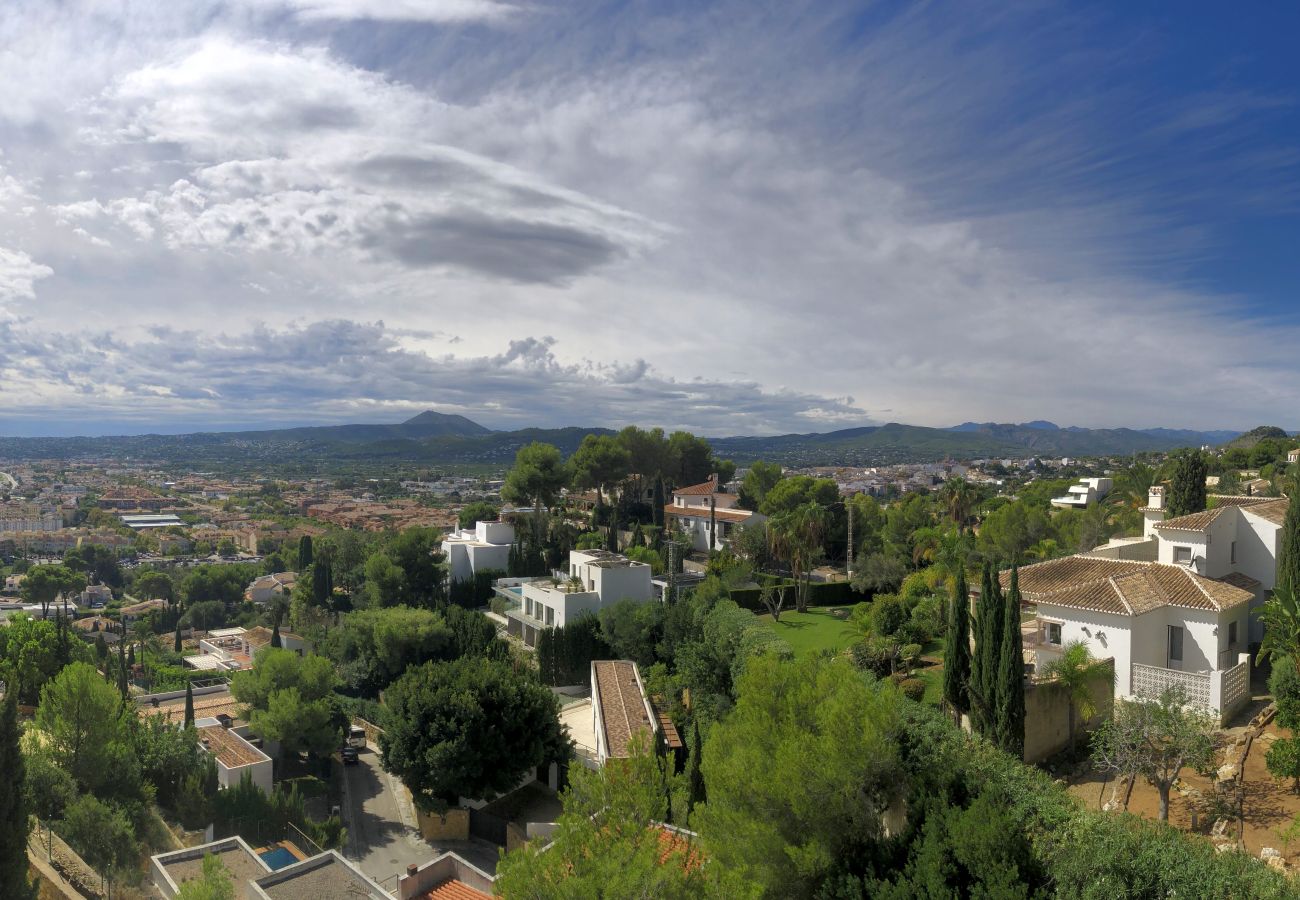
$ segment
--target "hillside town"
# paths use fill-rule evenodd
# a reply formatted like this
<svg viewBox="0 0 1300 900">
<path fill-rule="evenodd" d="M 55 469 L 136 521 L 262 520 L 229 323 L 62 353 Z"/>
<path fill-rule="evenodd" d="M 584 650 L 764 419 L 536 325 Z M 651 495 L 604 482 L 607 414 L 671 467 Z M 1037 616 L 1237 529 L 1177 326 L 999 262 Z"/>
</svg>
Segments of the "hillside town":
<svg viewBox="0 0 1300 900">
<path fill-rule="evenodd" d="M 1292 652 L 1300 659 L 1300 626 L 1285 605 L 1300 562 L 1300 515 L 1292 511 L 1300 441 L 1262 429 L 1227 446 L 1130 457 L 988 459 L 806 470 L 716 458 L 705 440 L 631 428 L 588 438 L 568 457 L 544 443 L 520 447 L 514 465 L 496 472 L 384 478 L 217 476 L 107 460 L 5 460 L 0 651 L 7 694 L 26 730 L 26 772 L 49 786 L 33 797 L 32 866 L 82 896 L 184 897 L 188 886 L 224 878 L 251 896 L 509 897 L 593 851 L 623 860 L 634 882 L 646 865 L 698 895 L 733 896 L 727 882 L 748 851 L 714 842 L 712 810 L 749 810 L 770 788 L 727 781 L 751 742 L 774 749 L 785 729 L 808 727 L 769 707 L 766 736 L 744 736 L 743 710 L 773 698 L 749 693 L 782 672 L 859 674 L 856 703 L 930 721 L 951 741 L 1035 773 L 1038 798 L 1096 829 L 1120 823 L 1123 809 L 1174 830 L 1182 854 L 1231 850 L 1259 872 L 1234 876 L 1262 886 L 1300 862 L 1285 847 L 1279 815 L 1300 819 L 1300 802 L 1291 791 Z M 1151 709 L 1177 723 L 1181 761 L 1156 769 L 1143 757 Z M 600 792 L 642 790 L 655 799 L 620 810 L 619 837 L 590 825 Z M 769 825 L 793 844 L 838 840 L 799 818 Z M 750 892 L 799 877 L 770 860 L 738 888 Z M 834 706 L 845 685 L 817 678 L 815 707 Z M 455 691 L 473 694 L 475 717 L 453 712 Z M 102 710 L 100 719 L 67 718 L 84 703 Z M 999 828 L 1033 828 L 1002 813 Z M 644 816 L 649 832 L 620 830 Z M 893 778 L 914 778 L 900 757 Z M 89 751 L 77 735 L 99 735 Z"/>
</svg>

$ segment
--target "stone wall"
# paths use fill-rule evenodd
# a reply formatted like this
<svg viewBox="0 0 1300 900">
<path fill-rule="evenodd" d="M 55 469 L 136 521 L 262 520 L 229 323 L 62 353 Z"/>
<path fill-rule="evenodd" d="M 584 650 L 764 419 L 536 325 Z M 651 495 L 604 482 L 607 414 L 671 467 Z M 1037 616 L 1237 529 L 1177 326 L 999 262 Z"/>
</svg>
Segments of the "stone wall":
<svg viewBox="0 0 1300 900">
<path fill-rule="evenodd" d="M 1056 681 L 1031 681 L 1026 684 L 1025 748 L 1024 761 L 1033 764 L 1048 758 L 1066 748 L 1069 742 L 1070 703 L 1064 689 Z M 1090 730 L 1111 716 L 1114 701 L 1113 692 L 1113 660 L 1106 660 L 1096 665 L 1096 674 L 1092 683 L 1093 701 L 1098 711 L 1088 722 L 1076 722 L 1076 732 Z"/>
<path fill-rule="evenodd" d="M 427 813 L 416 808 L 416 817 L 421 836 L 428 841 L 465 841 L 469 839 L 469 826 L 470 812 L 466 809 L 448 809 L 445 814 Z"/>
</svg>

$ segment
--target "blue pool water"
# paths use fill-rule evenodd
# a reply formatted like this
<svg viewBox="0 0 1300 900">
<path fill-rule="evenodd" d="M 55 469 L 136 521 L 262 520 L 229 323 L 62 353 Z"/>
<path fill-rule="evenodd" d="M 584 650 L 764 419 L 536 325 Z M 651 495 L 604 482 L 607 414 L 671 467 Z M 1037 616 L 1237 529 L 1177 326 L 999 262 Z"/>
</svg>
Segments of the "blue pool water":
<svg viewBox="0 0 1300 900">
<path fill-rule="evenodd" d="M 260 858 L 273 870 L 278 870 L 297 862 L 297 859 L 292 852 L 283 847 L 277 847 L 259 853 Z"/>
</svg>

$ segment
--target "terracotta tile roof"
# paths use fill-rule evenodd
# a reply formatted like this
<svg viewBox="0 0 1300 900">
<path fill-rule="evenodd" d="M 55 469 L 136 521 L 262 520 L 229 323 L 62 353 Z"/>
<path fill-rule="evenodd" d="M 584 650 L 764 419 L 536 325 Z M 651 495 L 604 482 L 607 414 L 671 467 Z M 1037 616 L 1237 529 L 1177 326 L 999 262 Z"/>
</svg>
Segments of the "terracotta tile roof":
<svg viewBox="0 0 1300 900">
<path fill-rule="evenodd" d="M 1120 615 L 1139 615 L 1164 606 L 1218 611 L 1231 608 L 1253 600 L 1253 590 L 1224 580 L 1211 579 L 1193 573 L 1181 566 L 1144 562 L 1122 561 L 1074 556 L 1027 566 L 1019 571 L 1019 586 L 1023 596 L 1032 601 Z M 1005 587 L 1009 581 L 1009 573 L 1002 573 L 1000 579 Z"/>
<path fill-rule="evenodd" d="M 429 891 L 419 895 L 414 900 L 481 900 L 492 896 L 455 879 L 451 879 L 441 884 Z"/>
<path fill-rule="evenodd" d="M 665 515 L 686 518 L 697 518 L 708 519 L 712 512 L 706 507 L 678 507 L 669 505 L 664 507 Z M 747 521 L 752 517 L 753 512 L 745 510 L 723 509 L 720 508 L 712 511 L 716 517 L 716 521 L 738 523 Z"/>
<path fill-rule="evenodd" d="M 1245 590 L 1254 591 L 1261 587 L 1261 582 L 1243 573 L 1237 572 L 1233 572 L 1217 580 Z"/>
<path fill-rule="evenodd" d="M 1213 494 L 1208 498 L 1214 500 L 1217 507 L 1235 506 L 1240 507 L 1251 506 L 1266 502 L 1270 502 L 1271 498 L 1257 496 L 1239 495 L 1223 495 Z"/>
<path fill-rule="evenodd" d="M 1258 516 L 1274 524 L 1283 525 L 1289 506 L 1290 501 L 1286 498 L 1274 498 L 1262 503 L 1251 505 L 1242 511 Z"/>
<path fill-rule="evenodd" d="M 1156 523 L 1153 527 L 1160 530 L 1177 530 L 1195 532 L 1203 532 L 1229 507 L 1216 507 L 1216 508 L 1177 517 Z"/>
<path fill-rule="evenodd" d="M 677 488 L 672 492 L 676 495 L 707 495 L 718 493 L 718 485 L 716 476 L 712 476 L 707 482 L 689 486 Z"/>
</svg>

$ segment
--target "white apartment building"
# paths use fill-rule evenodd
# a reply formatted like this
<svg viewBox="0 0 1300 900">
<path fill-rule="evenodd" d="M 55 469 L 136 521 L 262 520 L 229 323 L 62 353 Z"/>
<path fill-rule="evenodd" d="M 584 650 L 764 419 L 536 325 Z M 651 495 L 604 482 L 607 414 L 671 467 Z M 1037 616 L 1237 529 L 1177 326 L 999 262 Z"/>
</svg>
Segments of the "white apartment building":
<svg viewBox="0 0 1300 900">
<path fill-rule="evenodd" d="M 510 523 L 499 521 L 478 521 L 473 529 L 461 529 L 450 533 L 444 539 L 440 547 L 449 565 L 449 581 L 471 581 L 476 573 L 490 570 L 507 571 L 510 549 L 515 539 L 514 527 Z"/>
<path fill-rule="evenodd" d="M 1092 477 L 1084 479 L 1068 488 L 1065 496 L 1053 498 L 1050 502 L 1052 506 L 1060 508 L 1072 508 L 1083 509 L 1096 503 L 1109 494 L 1113 487 L 1113 479 L 1104 477 Z"/>
<path fill-rule="evenodd" d="M 551 579 L 537 579 L 520 584 L 520 606 L 506 612 L 509 632 L 521 637 L 530 646 L 535 646 L 537 633 L 543 628 L 554 627 L 563 628 L 584 614 L 594 614 L 606 607 L 622 600 L 647 601 L 654 597 L 650 566 L 604 550 L 570 551 L 568 572 L 556 572 Z"/>
</svg>

